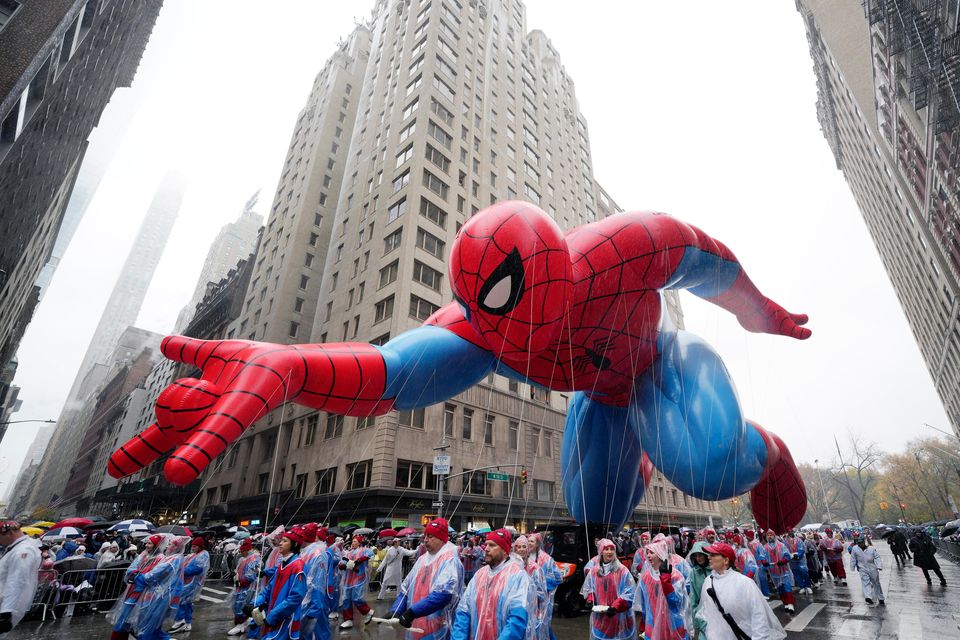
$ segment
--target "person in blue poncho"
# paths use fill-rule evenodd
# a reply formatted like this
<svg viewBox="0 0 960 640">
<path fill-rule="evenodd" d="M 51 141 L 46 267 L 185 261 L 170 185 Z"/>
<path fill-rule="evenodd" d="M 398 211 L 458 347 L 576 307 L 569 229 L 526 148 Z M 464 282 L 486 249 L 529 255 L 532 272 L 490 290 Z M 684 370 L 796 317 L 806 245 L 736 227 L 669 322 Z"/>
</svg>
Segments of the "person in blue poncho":
<svg viewBox="0 0 960 640">
<path fill-rule="evenodd" d="M 401 585 L 399 594 L 391 609 L 391 615 L 398 617 L 403 627 L 421 629 L 422 633 L 406 632 L 407 640 L 446 640 L 449 636 L 454 614 L 463 588 L 464 571 L 459 555 L 459 549 L 449 541 L 449 530 L 447 520 L 438 517 L 426 525 L 423 539 L 426 551 L 419 557 Z"/>
<path fill-rule="evenodd" d="M 306 594 L 306 579 L 304 573 L 303 560 L 297 555 L 305 539 L 300 529 L 294 528 L 283 533 L 279 544 L 280 560 L 265 589 L 257 596 L 254 607 L 245 611 L 253 620 L 253 624 L 261 628 L 260 638 L 264 640 L 297 640 L 300 636 L 300 631 L 303 601 Z"/>
<path fill-rule="evenodd" d="M 193 602 L 200 595 L 210 564 L 210 557 L 205 548 L 206 543 L 203 537 L 195 537 L 191 543 L 191 552 L 182 562 L 182 568 L 176 584 L 174 598 L 178 599 L 174 623 L 169 632 L 173 633 L 190 631 L 192 627 L 193 609 Z"/>
<path fill-rule="evenodd" d="M 339 578 L 338 566 L 339 559 L 334 550 L 327 546 L 327 533 L 325 528 L 319 530 L 318 541 L 305 565 L 307 588 L 302 607 L 302 622 L 301 635 L 307 640 L 326 640 L 330 638 L 329 614 L 335 607 L 336 582 Z"/>
<path fill-rule="evenodd" d="M 487 533 L 484 560 L 486 565 L 479 570 L 471 581 L 458 604 L 451 636 L 452 640 L 523 640 L 526 636 L 529 615 L 528 610 L 530 581 L 523 567 L 517 562 L 509 560 L 512 536 L 505 528 Z"/>
</svg>

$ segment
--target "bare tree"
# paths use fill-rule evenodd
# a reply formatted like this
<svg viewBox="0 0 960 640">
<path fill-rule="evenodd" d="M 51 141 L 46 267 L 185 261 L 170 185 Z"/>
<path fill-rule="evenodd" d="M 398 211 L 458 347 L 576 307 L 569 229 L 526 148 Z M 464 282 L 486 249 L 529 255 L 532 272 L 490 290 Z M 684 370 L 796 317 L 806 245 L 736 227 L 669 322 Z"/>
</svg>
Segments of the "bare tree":
<svg viewBox="0 0 960 640">
<path fill-rule="evenodd" d="M 835 478 L 846 490 L 849 496 L 850 504 L 857 518 L 862 524 L 865 520 L 867 499 L 870 492 L 876 482 L 879 475 L 878 467 L 884 455 L 876 442 L 866 440 L 861 435 L 850 432 L 849 437 L 849 448 L 846 455 L 842 452 L 839 443 L 835 440 L 839 459 L 839 463 L 836 468 Z"/>
</svg>

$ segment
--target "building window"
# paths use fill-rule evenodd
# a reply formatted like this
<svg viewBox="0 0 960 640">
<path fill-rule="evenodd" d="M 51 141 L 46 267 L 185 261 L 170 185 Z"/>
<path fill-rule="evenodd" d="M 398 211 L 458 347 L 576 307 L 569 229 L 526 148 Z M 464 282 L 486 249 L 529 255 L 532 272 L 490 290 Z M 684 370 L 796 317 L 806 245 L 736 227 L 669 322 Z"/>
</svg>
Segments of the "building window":
<svg viewBox="0 0 960 640">
<path fill-rule="evenodd" d="M 412 143 L 409 145 L 396 156 L 396 166 L 399 167 L 407 161 L 413 156 L 413 145 Z"/>
<path fill-rule="evenodd" d="M 471 473 L 467 473 L 464 477 L 464 493 L 475 495 L 488 495 L 488 485 L 485 471 L 478 471 Z"/>
<path fill-rule="evenodd" d="M 420 214 L 433 222 L 442 228 L 445 228 L 447 214 L 441 208 L 425 198 L 421 197 L 420 204 Z"/>
<path fill-rule="evenodd" d="M 374 323 L 377 323 L 386 319 L 388 319 L 393 316 L 394 296 L 392 295 L 375 304 L 375 314 Z"/>
<path fill-rule="evenodd" d="M 393 192 L 395 193 L 404 187 L 409 183 L 410 173 L 409 169 L 393 180 Z M 396 218 L 394 217 L 389 219 L 392 220 Z"/>
<path fill-rule="evenodd" d="M 384 238 L 384 255 L 388 254 L 392 251 L 400 247 L 403 229 L 399 228 Z"/>
<path fill-rule="evenodd" d="M 442 273 L 424 264 L 419 261 L 415 260 L 414 265 L 414 279 L 419 282 L 432 289 L 439 291 L 442 284 Z"/>
<path fill-rule="evenodd" d="M 428 490 L 436 488 L 436 477 L 431 473 L 431 469 L 426 463 L 398 460 L 397 462 L 396 487 L 400 488 L 421 489 L 426 489 Z"/>
<path fill-rule="evenodd" d="M 371 478 L 372 464 L 372 460 L 368 460 L 347 465 L 348 483 L 347 490 L 363 489 L 369 486 Z"/>
<path fill-rule="evenodd" d="M 410 308 L 409 312 L 411 317 L 417 318 L 419 320 L 424 321 L 439 310 L 439 306 L 419 297 L 415 295 L 411 295 L 410 300 Z"/>
<path fill-rule="evenodd" d="M 542 434 L 543 438 L 543 452 L 546 457 L 552 457 L 553 452 L 552 441 L 552 435 L 548 430 L 544 430 Z"/>
<path fill-rule="evenodd" d="M 472 427 L 473 409 L 467 408 L 463 408 L 462 427 L 462 438 L 468 441 L 472 439 Z"/>
<path fill-rule="evenodd" d="M 232 446 L 227 461 L 227 468 L 232 469 L 236 464 L 240 450 L 239 441 Z"/>
<path fill-rule="evenodd" d="M 448 185 L 439 178 L 428 171 L 424 169 L 422 184 L 443 199 L 446 200 L 449 189 Z"/>
<path fill-rule="evenodd" d="M 428 134 L 448 150 L 451 148 L 451 144 L 453 139 L 451 135 L 446 132 L 438 125 L 431 120 L 428 120 Z"/>
<path fill-rule="evenodd" d="M 358 417 L 356 421 L 356 425 L 355 430 L 361 430 L 376 426 L 375 425 L 376 416 L 371 415 L 370 416 Z"/>
<path fill-rule="evenodd" d="M 434 74 L 433 81 L 433 85 L 440 95 L 447 99 L 452 105 L 455 101 L 455 91 L 444 81 Z"/>
<path fill-rule="evenodd" d="M 304 446 L 311 446 L 315 441 L 318 422 L 318 415 L 314 414 L 306 419 L 306 423 L 304 426 Z"/>
<path fill-rule="evenodd" d="M 442 260 L 443 258 L 445 244 L 442 240 L 418 227 L 416 243 L 416 246 L 424 250 Z"/>
<path fill-rule="evenodd" d="M 416 97 L 406 106 L 403 112 L 402 117 L 404 120 L 414 113 L 417 110 L 419 102 L 419 97 Z"/>
<path fill-rule="evenodd" d="M 554 483 L 549 481 L 535 480 L 536 500 L 544 502 L 554 502 Z"/>
<path fill-rule="evenodd" d="M 444 436 L 452 438 L 454 434 L 455 411 L 456 409 L 455 405 L 451 404 L 444 404 L 443 427 Z"/>
<path fill-rule="evenodd" d="M 399 134 L 399 138 L 398 142 L 402 142 L 415 132 L 416 126 L 416 120 L 415 120 L 401 130 Z"/>
<path fill-rule="evenodd" d="M 513 420 L 509 420 L 508 437 L 508 443 L 510 450 L 516 451 L 518 449 L 519 435 L 519 422 Z"/>
<path fill-rule="evenodd" d="M 299 323 L 291 320 L 289 328 L 288 336 L 292 338 L 296 338 L 298 334 L 299 328 Z"/>
<path fill-rule="evenodd" d="M 532 453 L 534 456 L 538 456 L 541 454 L 540 447 L 540 438 L 541 430 L 538 428 L 531 428 L 531 437 Z"/>
<path fill-rule="evenodd" d="M 454 117 L 453 113 L 436 100 L 432 98 L 431 101 L 431 111 L 439 117 L 446 125 L 451 126 L 453 123 Z"/>
<path fill-rule="evenodd" d="M 398 423 L 401 426 L 423 430 L 424 428 L 425 408 L 419 408 L 417 409 L 398 411 Z"/>
<path fill-rule="evenodd" d="M 307 487 L 308 473 L 296 474 L 295 481 L 294 498 L 301 499 L 306 496 L 306 489 Z"/>
<path fill-rule="evenodd" d="M 389 207 L 387 221 L 388 224 L 397 219 L 405 213 L 407 209 L 407 199 L 405 196 Z M 408 177 L 408 171 L 406 175 Z"/>
<path fill-rule="evenodd" d="M 303 298 L 295 297 L 294 311 L 298 313 L 302 312 L 305 301 Z"/>
<path fill-rule="evenodd" d="M 328 414 L 324 436 L 325 441 L 326 440 L 342 436 L 344 421 L 344 416 L 333 414 Z"/>
<path fill-rule="evenodd" d="M 258 475 L 258 494 L 268 493 L 269 489 L 269 473 L 263 473 Z"/>
<path fill-rule="evenodd" d="M 309 276 L 303 275 L 301 275 L 299 286 L 300 291 L 301 290 L 306 290 L 307 286 L 309 282 Z"/>
<path fill-rule="evenodd" d="M 380 275 L 379 288 L 381 288 L 396 281 L 398 274 L 398 267 L 399 261 L 396 260 L 380 270 Z"/>
<path fill-rule="evenodd" d="M 440 168 L 443 172 L 449 172 L 450 160 L 439 151 L 427 143 L 425 157 L 431 162 Z"/>
<path fill-rule="evenodd" d="M 335 491 L 337 471 L 337 467 L 320 470 L 315 472 L 314 479 L 315 492 L 319 495 L 332 493 Z"/>
<path fill-rule="evenodd" d="M 484 444 L 489 445 L 494 445 L 494 416 L 491 414 L 486 414 L 484 421 Z"/>
</svg>

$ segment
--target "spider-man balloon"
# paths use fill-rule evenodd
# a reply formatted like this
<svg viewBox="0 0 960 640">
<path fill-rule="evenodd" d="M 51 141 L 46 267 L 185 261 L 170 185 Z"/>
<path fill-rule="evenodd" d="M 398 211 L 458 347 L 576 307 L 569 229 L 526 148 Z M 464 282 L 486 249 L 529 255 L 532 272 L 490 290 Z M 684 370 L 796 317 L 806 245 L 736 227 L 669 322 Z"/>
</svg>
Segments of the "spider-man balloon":
<svg viewBox="0 0 960 640">
<path fill-rule="evenodd" d="M 682 288 L 733 313 L 746 330 L 807 339 L 806 315 L 789 313 L 759 292 L 728 248 L 696 228 L 661 213 L 622 213 L 562 233 L 551 218 L 530 203 L 510 201 L 491 206 L 466 221 L 452 248 L 449 269 L 455 299 L 418 327 L 380 346 L 355 343 L 284 345 L 239 341 L 201 341 L 175 336 L 164 339 L 161 349 L 166 357 L 201 368 L 202 378 L 177 380 L 157 398 L 157 422 L 128 442 L 112 455 L 108 470 L 115 478 L 133 473 L 175 447 L 165 465 L 165 476 L 176 485 L 189 484 L 252 423 L 287 400 L 332 413 L 363 416 L 427 406 L 453 397 L 493 372 L 558 391 L 575 392 L 567 417 L 562 453 L 564 499 L 578 521 L 625 522 L 640 500 L 654 465 L 681 491 L 704 500 L 723 500 L 752 490 L 752 504 L 759 526 L 782 531 L 799 523 L 807 505 L 803 483 L 783 440 L 744 418 L 732 380 L 716 352 L 695 334 L 675 329 L 663 309 L 661 290 Z"/>
</svg>

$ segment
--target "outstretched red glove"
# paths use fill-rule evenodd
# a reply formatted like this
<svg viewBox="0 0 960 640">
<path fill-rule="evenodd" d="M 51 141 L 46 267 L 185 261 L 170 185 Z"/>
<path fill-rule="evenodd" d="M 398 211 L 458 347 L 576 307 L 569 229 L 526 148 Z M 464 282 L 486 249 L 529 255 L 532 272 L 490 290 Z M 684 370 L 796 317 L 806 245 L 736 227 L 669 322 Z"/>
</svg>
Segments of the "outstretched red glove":
<svg viewBox="0 0 960 640">
<path fill-rule="evenodd" d="M 175 381 L 162 392 L 156 402 L 157 422 L 119 448 L 110 458 L 108 469 L 111 476 L 120 478 L 138 471 L 175 447 L 164 468 L 166 478 L 175 485 L 188 485 L 249 426 L 287 401 L 344 415 L 366 416 L 384 413 L 392 407 L 392 401 L 383 399 L 386 382 L 386 367 L 380 352 L 371 345 L 356 343 L 320 345 L 282 345 L 233 340 L 223 341 L 205 341 L 169 335 L 161 342 L 161 351 L 167 358 L 198 367 L 202 372 L 200 378 L 186 378 Z"/>
</svg>

